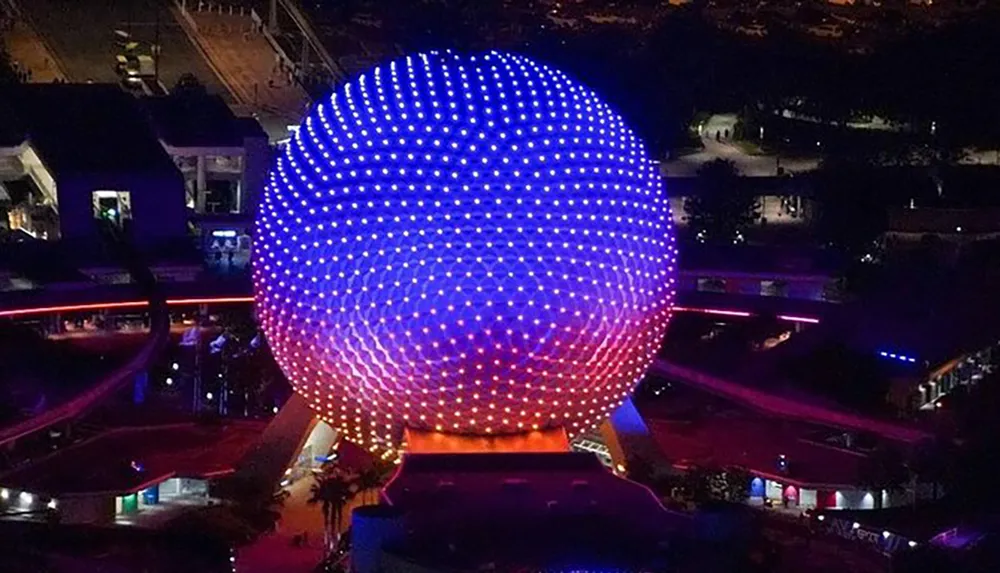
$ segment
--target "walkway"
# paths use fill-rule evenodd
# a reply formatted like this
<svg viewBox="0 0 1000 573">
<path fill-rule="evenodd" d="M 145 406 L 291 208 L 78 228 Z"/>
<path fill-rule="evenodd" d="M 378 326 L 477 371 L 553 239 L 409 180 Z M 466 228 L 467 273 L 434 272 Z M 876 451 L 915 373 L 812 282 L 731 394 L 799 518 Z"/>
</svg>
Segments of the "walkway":
<svg viewBox="0 0 1000 573">
<path fill-rule="evenodd" d="M 321 507 L 308 503 L 313 479 L 303 478 L 288 486 L 289 497 L 285 500 L 280 519 L 275 532 L 238 552 L 236 566 L 239 573 L 311 573 L 322 559 L 324 531 Z M 339 531 L 343 532 L 349 527 L 351 511 L 362 503 L 363 498 L 371 502 L 378 496 L 370 490 L 363 495 L 358 495 L 345 507 Z M 307 544 L 302 547 L 293 546 L 292 537 L 303 533 L 307 535 Z"/>
<path fill-rule="evenodd" d="M 666 173 L 672 177 L 691 177 L 696 175 L 698 170 L 703 164 L 716 159 L 725 159 L 733 161 L 742 175 L 752 177 L 773 177 L 777 175 L 777 169 L 779 165 L 789 174 L 814 170 L 819 164 L 818 158 L 788 158 L 771 155 L 757 155 L 748 153 L 730 142 L 737 122 L 737 116 L 729 114 L 718 114 L 710 117 L 700 128 L 700 136 L 703 147 L 701 151 L 669 160 L 664 165 Z M 715 140 L 716 132 L 720 134 L 720 141 Z M 729 138 L 723 135 L 728 132 Z"/>
<path fill-rule="evenodd" d="M 672 380 L 701 389 L 776 415 L 784 418 L 816 423 L 840 429 L 870 432 L 894 440 L 910 443 L 915 443 L 932 438 L 932 434 L 919 429 L 901 424 L 862 416 L 848 412 L 789 398 L 709 375 L 690 368 L 677 365 L 661 359 L 655 362 L 650 372 L 668 377 Z"/>
<path fill-rule="evenodd" d="M 175 15 L 193 42 L 202 49 L 216 71 L 223 79 L 239 103 L 249 111 L 257 115 L 269 134 L 277 130 L 285 130 L 290 125 L 297 125 L 308 110 L 310 103 L 306 93 L 284 72 L 277 67 L 277 54 L 263 34 L 258 31 L 249 15 L 187 10 L 186 14 L 175 8 Z"/>
<path fill-rule="evenodd" d="M 275 532 L 262 538 L 252 545 L 242 549 L 237 553 L 236 570 L 242 573 L 310 573 L 320 562 L 323 555 L 322 545 L 324 536 L 322 515 L 319 507 L 307 504 L 313 479 L 306 478 L 297 481 L 287 488 L 289 496 L 285 501 L 280 519 Z M 307 542 L 304 547 L 293 546 L 293 537 L 303 533 L 307 533 Z"/>
<path fill-rule="evenodd" d="M 5 31 L 2 36 L 4 45 L 12 60 L 21 70 L 30 71 L 29 81 L 36 83 L 50 83 L 57 79 L 62 80 L 67 79 L 60 65 L 45 42 L 28 23 L 19 20 L 14 22 L 12 29 Z"/>
</svg>

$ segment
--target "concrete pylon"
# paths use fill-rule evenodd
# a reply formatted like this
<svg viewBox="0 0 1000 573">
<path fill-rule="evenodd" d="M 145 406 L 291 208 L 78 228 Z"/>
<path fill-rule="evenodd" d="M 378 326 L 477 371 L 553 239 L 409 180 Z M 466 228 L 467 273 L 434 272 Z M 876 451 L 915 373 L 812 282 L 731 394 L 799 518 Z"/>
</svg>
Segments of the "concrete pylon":
<svg viewBox="0 0 1000 573">
<path fill-rule="evenodd" d="M 630 397 L 599 427 L 599 433 L 603 442 L 608 447 L 615 469 L 627 468 L 627 461 L 629 457 L 634 455 L 650 459 L 655 459 L 657 454 L 655 443 L 645 422 L 637 410 Z"/>
<path fill-rule="evenodd" d="M 271 0 L 270 3 L 268 15 L 268 31 L 273 35 L 280 33 L 278 22 L 278 0 Z"/>
<path fill-rule="evenodd" d="M 321 451 L 325 454 L 332 445 L 337 433 L 325 423 L 317 418 L 305 399 L 294 393 L 267 426 L 255 445 L 237 465 L 235 476 L 248 481 L 278 485 L 285 476 L 285 470 L 293 466 L 306 445 L 310 445 L 311 455 L 316 455 Z"/>
</svg>

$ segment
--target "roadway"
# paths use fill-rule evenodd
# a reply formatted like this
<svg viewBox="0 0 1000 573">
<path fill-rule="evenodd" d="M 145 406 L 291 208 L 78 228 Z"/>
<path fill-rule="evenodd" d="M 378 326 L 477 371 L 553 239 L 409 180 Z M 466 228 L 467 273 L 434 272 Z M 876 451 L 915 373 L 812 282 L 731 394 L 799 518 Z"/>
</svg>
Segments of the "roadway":
<svg viewBox="0 0 1000 573">
<path fill-rule="evenodd" d="M 756 177 L 772 177 L 777 175 L 777 166 L 783 167 L 786 173 L 798 173 L 810 171 L 819 165 L 819 157 L 792 158 L 778 157 L 773 155 L 753 154 L 734 144 L 731 139 L 738 117 L 733 114 L 717 114 L 710 116 L 702 126 L 700 135 L 703 149 L 694 153 L 677 157 L 664 163 L 667 175 L 671 177 L 694 177 L 701 166 L 710 161 L 721 158 L 732 161 L 743 176 Z M 727 130 L 731 138 L 723 137 Z M 720 133 L 720 140 L 716 141 L 716 133 Z"/>
<path fill-rule="evenodd" d="M 200 11 L 192 4 L 184 14 L 178 8 L 172 9 L 172 15 L 192 41 L 199 46 L 230 90 L 238 107 L 256 116 L 272 141 L 288 138 L 288 126 L 299 124 L 310 108 L 310 101 L 303 89 L 277 66 L 277 54 L 263 33 L 256 28 L 249 14 L 221 12 L 217 9 Z"/>
<path fill-rule="evenodd" d="M 169 90 L 184 73 L 192 73 L 213 93 L 223 96 L 227 102 L 232 99 L 228 90 L 189 39 L 169 11 L 170 0 L 20 0 L 18 4 L 22 12 L 27 15 L 38 34 L 44 37 L 69 80 L 75 82 L 87 81 L 117 83 L 119 79 L 114 70 L 115 56 L 121 52 L 115 43 L 114 29 L 130 30 L 134 40 L 142 42 L 146 50 L 156 37 L 157 12 L 159 13 L 160 43 L 162 47 L 160 62 L 160 80 Z"/>
</svg>

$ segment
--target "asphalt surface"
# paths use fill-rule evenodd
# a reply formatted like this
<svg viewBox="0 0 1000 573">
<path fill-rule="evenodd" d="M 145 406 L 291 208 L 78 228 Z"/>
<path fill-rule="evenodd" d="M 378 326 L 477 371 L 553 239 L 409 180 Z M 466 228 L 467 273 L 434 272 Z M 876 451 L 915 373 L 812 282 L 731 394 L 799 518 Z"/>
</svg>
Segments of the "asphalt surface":
<svg viewBox="0 0 1000 573">
<path fill-rule="evenodd" d="M 122 52 L 115 42 L 114 30 L 130 30 L 133 40 L 143 42 L 141 53 L 147 53 L 156 35 L 157 10 L 159 14 L 161 54 L 160 63 L 160 80 L 170 90 L 182 74 L 192 73 L 213 93 L 221 95 L 229 101 L 230 94 L 199 51 L 191 42 L 169 11 L 169 0 L 18 0 L 19 6 L 30 18 L 35 30 L 46 39 L 71 81 L 80 82 L 88 81 L 114 83 L 119 81 L 114 69 L 116 55 Z"/>
</svg>

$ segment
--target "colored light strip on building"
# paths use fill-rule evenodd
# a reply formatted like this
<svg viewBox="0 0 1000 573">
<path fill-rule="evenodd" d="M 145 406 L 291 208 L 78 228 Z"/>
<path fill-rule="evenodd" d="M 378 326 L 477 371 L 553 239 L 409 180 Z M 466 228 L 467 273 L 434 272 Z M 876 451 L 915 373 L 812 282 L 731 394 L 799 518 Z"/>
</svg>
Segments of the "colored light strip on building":
<svg viewBox="0 0 1000 573">
<path fill-rule="evenodd" d="M 674 306 L 673 310 L 677 312 L 686 312 L 715 315 L 724 316 L 741 317 L 745 318 L 753 316 L 753 313 L 746 311 L 691 307 Z M 820 324 L 820 319 L 812 317 L 793 315 L 777 315 L 776 318 L 783 321 L 814 324 Z"/>
<path fill-rule="evenodd" d="M 885 351 L 879 351 L 879 354 L 881 357 L 895 359 L 903 362 L 914 363 L 916 362 L 916 358 L 911 356 L 896 353 Z"/>
<path fill-rule="evenodd" d="M 66 312 L 76 312 L 140 308 L 148 305 L 148 301 L 120 301 L 118 302 L 94 303 L 70 305 L 22 308 L 18 309 L 0 310 L 0 318 L 7 318 L 43 314 L 50 314 Z M 253 297 L 212 297 L 167 299 L 166 303 L 170 306 L 205 304 L 222 304 L 249 303 L 253 302 Z"/>
<path fill-rule="evenodd" d="M 689 312 L 724 316 L 743 317 L 748 317 L 752 316 L 751 312 L 719 309 L 698 308 L 675 306 L 672 309 L 677 312 Z"/>
<path fill-rule="evenodd" d="M 94 303 L 21 308 L 17 309 L 0 310 L 0 318 L 8 318 L 44 314 L 139 308 L 146 306 L 148 301 L 116 301 L 118 302 Z M 231 296 L 229 297 L 198 297 L 169 299 L 165 302 L 170 306 L 176 306 L 206 304 L 229 304 L 252 303 L 254 299 L 250 296 Z M 745 318 L 753 316 L 751 312 L 734 310 L 676 306 L 672 309 L 677 312 L 685 312 Z M 812 324 L 817 324 L 821 321 L 817 318 L 792 315 L 776 315 L 779 320 Z M 879 353 L 883 356 L 890 357 L 888 353 Z"/>
<path fill-rule="evenodd" d="M 812 324 L 817 324 L 821 321 L 816 318 L 799 316 L 793 315 L 778 315 L 777 318 L 781 320 L 793 322 L 805 323 Z"/>
</svg>

